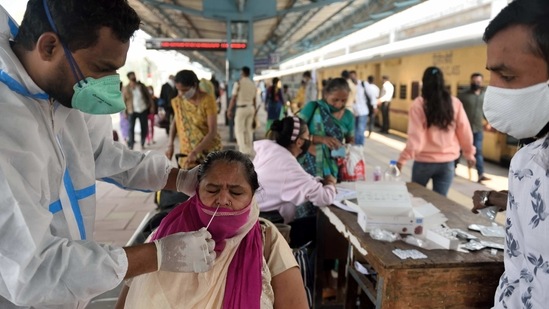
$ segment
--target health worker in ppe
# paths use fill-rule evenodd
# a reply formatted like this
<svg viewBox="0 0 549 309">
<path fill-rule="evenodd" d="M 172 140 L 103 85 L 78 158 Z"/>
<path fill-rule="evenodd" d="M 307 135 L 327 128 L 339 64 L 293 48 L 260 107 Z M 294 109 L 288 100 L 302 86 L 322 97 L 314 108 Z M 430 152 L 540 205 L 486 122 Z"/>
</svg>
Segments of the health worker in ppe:
<svg viewBox="0 0 549 309">
<path fill-rule="evenodd" d="M 545 0 L 515 0 L 502 10 L 490 23 L 484 32 L 484 40 L 487 44 L 487 56 L 486 67 L 490 72 L 490 82 L 485 95 L 483 110 L 487 120 L 497 130 L 519 139 L 535 136 L 537 140 L 521 148 L 513 157 L 509 169 L 505 235 L 504 272 L 501 276 L 494 298 L 494 308 L 546 308 L 549 301 L 549 233 L 549 213 L 547 207 L 549 200 L 549 15 L 549 2 Z M 495 202 L 492 196 L 484 195 L 481 203 Z"/>
<path fill-rule="evenodd" d="M 93 241 L 96 200 L 95 181 L 102 180 L 129 189 L 157 191 L 163 188 L 192 194 L 196 186 L 197 171 L 184 171 L 173 167 L 163 154 L 133 152 L 121 144 L 112 140 L 112 128 L 110 114 L 120 112 L 125 107 L 119 87 L 120 79 L 116 72 L 125 62 L 131 36 L 139 28 L 140 18 L 125 0 L 30 0 L 20 28 L 4 9 L 0 7 L 0 162 L 0 308 L 84 308 L 90 299 L 119 285 L 124 279 L 159 270 L 178 272 L 204 272 L 209 270 L 215 257 L 213 240 L 206 230 L 177 233 L 148 244 L 125 248 L 99 244 Z"/>
</svg>

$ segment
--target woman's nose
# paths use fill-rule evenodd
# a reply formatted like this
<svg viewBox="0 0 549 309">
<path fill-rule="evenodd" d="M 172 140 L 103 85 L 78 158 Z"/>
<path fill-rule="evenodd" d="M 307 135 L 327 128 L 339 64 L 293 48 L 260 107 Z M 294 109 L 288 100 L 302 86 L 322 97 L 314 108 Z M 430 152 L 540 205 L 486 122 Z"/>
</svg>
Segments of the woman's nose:
<svg viewBox="0 0 549 309">
<path fill-rule="evenodd" d="M 232 206 L 232 205 L 229 194 L 223 191 L 221 191 L 218 197 L 217 202 L 218 205 L 224 207 L 228 207 Z"/>
</svg>

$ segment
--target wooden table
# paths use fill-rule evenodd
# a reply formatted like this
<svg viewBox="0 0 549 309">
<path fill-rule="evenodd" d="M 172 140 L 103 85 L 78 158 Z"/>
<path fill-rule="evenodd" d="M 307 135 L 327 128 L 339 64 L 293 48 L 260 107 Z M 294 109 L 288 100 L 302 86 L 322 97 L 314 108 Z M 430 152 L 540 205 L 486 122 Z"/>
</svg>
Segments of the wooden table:
<svg viewBox="0 0 549 309">
<path fill-rule="evenodd" d="M 425 250 L 399 241 L 391 243 L 374 240 L 358 226 L 356 214 L 350 213 L 330 205 L 319 212 L 317 228 L 317 250 L 314 308 L 356 308 L 357 292 L 361 291 L 361 308 L 405 309 L 410 308 L 490 308 L 493 304 L 494 293 L 503 270 L 503 253 L 500 249 L 494 256 L 489 249 L 468 253 L 446 250 Z M 448 218 L 447 225 L 451 228 L 458 228 L 466 230 L 468 225 L 473 223 L 489 225 L 488 220 L 474 214 L 468 209 L 434 192 L 414 183 L 407 183 L 408 191 L 416 197 L 420 197 L 436 206 Z M 322 303 L 322 289 L 325 285 L 324 262 L 328 259 L 339 259 L 338 280 L 339 293 L 336 302 Z M 409 259 L 402 260 L 391 251 L 397 249 L 417 249 L 429 257 L 417 260 Z M 377 275 L 365 276 L 354 269 L 353 263 L 355 259 L 367 263 Z M 484 236 L 476 232 L 469 232 L 485 240 L 495 240 Z"/>
</svg>

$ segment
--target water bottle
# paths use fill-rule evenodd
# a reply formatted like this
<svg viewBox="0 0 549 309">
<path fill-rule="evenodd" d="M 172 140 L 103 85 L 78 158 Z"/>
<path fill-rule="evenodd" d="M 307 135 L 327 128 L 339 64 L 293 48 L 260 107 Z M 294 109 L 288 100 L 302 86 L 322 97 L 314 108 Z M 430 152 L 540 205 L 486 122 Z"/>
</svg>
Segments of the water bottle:
<svg viewBox="0 0 549 309">
<path fill-rule="evenodd" d="M 395 160 L 391 160 L 390 163 L 389 167 L 385 170 L 384 179 L 384 181 L 390 181 L 388 182 L 395 181 L 399 181 L 400 179 L 400 171 L 397 166 L 397 161 Z"/>
<path fill-rule="evenodd" d="M 383 176 L 382 171 L 380 166 L 376 166 L 373 172 L 373 180 L 374 182 L 381 181 Z"/>
</svg>

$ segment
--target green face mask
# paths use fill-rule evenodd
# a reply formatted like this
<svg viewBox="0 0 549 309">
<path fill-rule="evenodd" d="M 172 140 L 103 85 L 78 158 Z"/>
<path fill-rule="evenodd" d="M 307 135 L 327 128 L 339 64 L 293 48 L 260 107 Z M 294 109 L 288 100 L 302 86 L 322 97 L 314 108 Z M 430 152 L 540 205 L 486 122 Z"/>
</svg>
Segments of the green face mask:
<svg viewBox="0 0 549 309">
<path fill-rule="evenodd" d="M 125 109 L 125 106 L 120 89 L 120 78 L 118 74 L 115 74 L 96 79 L 89 77 L 79 82 L 73 87 L 74 91 L 74 95 L 72 97 L 72 107 L 88 114 L 112 114 L 117 113 Z"/>
<path fill-rule="evenodd" d="M 336 108 L 336 107 L 330 104 L 328 104 L 331 114 L 332 113 L 338 112 L 344 109 L 345 108 L 344 106 L 340 108 Z"/>
<path fill-rule="evenodd" d="M 111 114 L 119 112 L 125 109 L 125 104 L 122 98 L 122 94 L 120 90 L 120 78 L 118 74 L 111 75 L 96 79 L 89 77 L 85 78 L 66 44 L 62 43 L 66 58 L 70 66 L 74 77 L 77 82 L 73 88 L 74 92 L 71 102 L 73 108 L 77 109 L 85 113 L 92 114 Z M 51 15 L 51 13 L 46 0 L 43 0 L 44 9 L 50 25 L 55 33 L 59 36 L 59 33 Z"/>
</svg>

